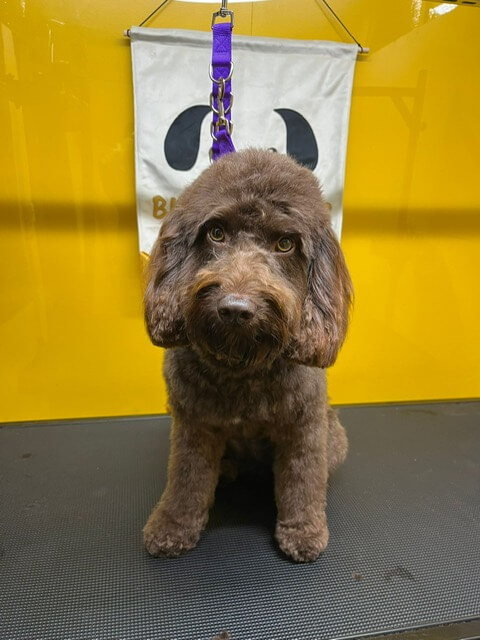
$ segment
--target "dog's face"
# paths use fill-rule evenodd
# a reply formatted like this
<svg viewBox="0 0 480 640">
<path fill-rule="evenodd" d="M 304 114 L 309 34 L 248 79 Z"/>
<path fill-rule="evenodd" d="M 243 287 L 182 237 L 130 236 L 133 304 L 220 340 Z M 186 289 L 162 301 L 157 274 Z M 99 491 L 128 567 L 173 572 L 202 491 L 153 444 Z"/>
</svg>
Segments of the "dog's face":
<svg viewBox="0 0 480 640">
<path fill-rule="evenodd" d="M 191 345 L 210 366 L 242 372 L 266 367 L 281 356 L 309 365 L 325 367 L 332 364 L 345 335 L 351 294 L 351 284 L 339 245 L 330 227 L 329 214 L 313 174 L 287 157 L 264 151 L 248 150 L 224 156 L 203 173 L 181 196 L 174 211 L 166 219 L 152 253 L 145 296 L 145 316 L 150 337 L 155 344 L 166 347 Z"/>
</svg>

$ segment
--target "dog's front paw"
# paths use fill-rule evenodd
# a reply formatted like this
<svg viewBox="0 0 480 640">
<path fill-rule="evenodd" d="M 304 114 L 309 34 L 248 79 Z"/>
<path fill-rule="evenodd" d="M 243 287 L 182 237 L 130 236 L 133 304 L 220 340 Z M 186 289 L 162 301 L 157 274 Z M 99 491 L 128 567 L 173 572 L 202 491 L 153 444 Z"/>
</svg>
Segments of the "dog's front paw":
<svg viewBox="0 0 480 640">
<path fill-rule="evenodd" d="M 170 557 L 177 557 L 182 553 L 193 549 L 197 544 L 200 534 L 200 530 L 185 527 L 169 520 L 165 517 L 161 516 L 149 519 L 143 530 L 144 541 L 145 547 L 149 554 L 156 557 L 163 555 Z"/>
<path fill-rule="evenodd" d="M 328 543 L 329 533 L 326 524 L 322 526 L 316 527 L 310 524 L 287 524 L 280 522 L 277 524 L 275 536 L 280 547 L 283 552 L 297 562 L 310 562 L 315 561 L 325 549 Z"/>
</svg>

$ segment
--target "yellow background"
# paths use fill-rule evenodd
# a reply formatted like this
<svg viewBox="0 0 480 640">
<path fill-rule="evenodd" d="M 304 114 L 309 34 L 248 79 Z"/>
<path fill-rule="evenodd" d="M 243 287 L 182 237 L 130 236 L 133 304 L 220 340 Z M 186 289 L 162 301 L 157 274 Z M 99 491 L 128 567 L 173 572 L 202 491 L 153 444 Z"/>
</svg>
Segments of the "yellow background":
<svg viewBox="0 0 480 640">
<path fill-rule="evenodd" d="M 0 161 L 0 421 L 163 412 L 166 407 L 160 351 L 149 344 L 143 327 L 134 192 L 132 87 L 129 41 L 121 36 L 124 28 L 140 22 L 155 6 L 155 2 L 68 0 L 25 1 L 4 3 L 1 26 Z M 331 398 L 336 404 L 472 397 L 480 396 L 479 296 L 480 112 L 480 9 L 460 6 L 442 16 L 432 11 L 441 4 L 416 0 L 330 0 L 355 36 L 372 51 L 356 64 L 345 186 L 343 245 L 355 284 L 356 302 L 349 337 L 330 377 Z M 274 0 L 235 5 L 236 33 L 292 38 L 350 40 L 318 0 Z M 209 30 L 211 12 L 221 5 L 195 5 L 171 1 L 148 26 Z M 205 92 L 209 91 L 205 69 Z"/>
</svg>

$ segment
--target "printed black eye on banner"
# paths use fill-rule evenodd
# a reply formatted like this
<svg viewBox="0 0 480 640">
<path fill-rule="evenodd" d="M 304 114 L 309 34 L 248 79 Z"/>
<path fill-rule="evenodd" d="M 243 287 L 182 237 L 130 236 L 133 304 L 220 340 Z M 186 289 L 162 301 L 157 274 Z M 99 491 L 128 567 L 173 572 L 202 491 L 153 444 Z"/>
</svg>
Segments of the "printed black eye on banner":
<svg viewBox="0 0 480 640">
<path fill-rule="evenodd" d="M 200 105 L 195 105 L 181 112 L 175 119 L 169 128 L 165 138 L 164 147 L 165 156 L 170 167 L 180 171 L 188 171 L 193 168 L 198 156 L 199 149 L 201 125 L 206 115 L 211 112 L 210 106 Z"/>
<path fill-rule="evenodd" d="M 198 157 L 200 142 L 200 134 L 203 121 L 207 114 L 211 112 L 210 107 L 206 105 L 195 105 L 181 112 L 175 119 L 169 128 L 165 138 L 164 147 L 165 157 L 170 167 L 179 171 L 188 171 L 194 167 Z M 273 109 L 283 120 L 286 127 L 286 145 L 287 153 L 293 157 L 300 163 L 313 171 L 316 167 L 318 162 L 318 148 L 313 130 L 308 121 L 297 111 L 290 109 Z"/>
</svg>

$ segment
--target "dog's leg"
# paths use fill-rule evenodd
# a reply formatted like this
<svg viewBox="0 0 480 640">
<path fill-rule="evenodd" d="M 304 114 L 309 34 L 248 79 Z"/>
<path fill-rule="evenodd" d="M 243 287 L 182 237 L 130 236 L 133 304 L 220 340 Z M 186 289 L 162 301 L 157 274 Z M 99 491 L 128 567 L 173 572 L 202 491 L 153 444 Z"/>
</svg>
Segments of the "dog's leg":
<svg viewBox="0 0 480 640">
<path fill-rule="evenodd" d="M 220 470 L 220 462 L 225 446 L 224 440 L 219 433 L 203 425 L 185 424 L 175 419 L 172 433 L 167 486 L 161 499 L 152 512 L 144 528 L 144 540 L 147 551 L 154 556 L 164 555 L 175 556 L 194 547 L 208 519 L 208 509 L 212 504 Z"/>
<path fill-rule="evenodd" d="M 329 427 L 328 432 L 328 469 L 329 473 L 333 473 L 345 460 L 348 450 L 348 439 L 344 428 L 339 421 L 338 417 L 334 409 L 330 407 L 328 409 L 328 423 Z"/>
<path fill-rule="evenodd" d="M 315 560 L 326 547 L 329 535 L 325 513 L 328 472 L 328 418 L 325 411 L 321 419 L 321 424 L 309 424 L 302 427 L 294 426 L 282 433 L 282 437 L 274 444 L 276 448 L 274 465 L 276 502 L 278 511 L 276 531 L 276 538 L 281 549 L 294 560 L 298 562 L 307 562 Z"/>
</svg>

